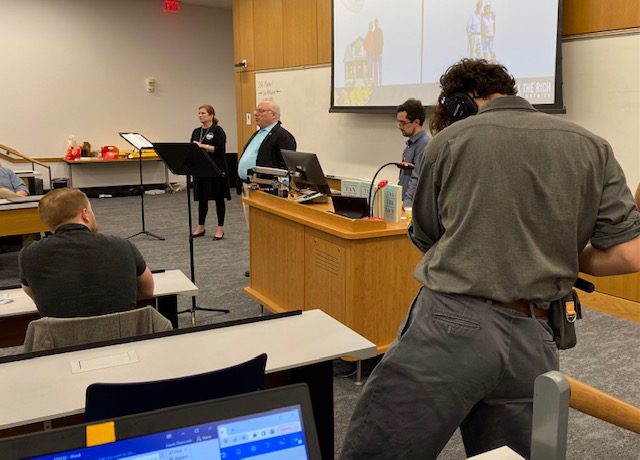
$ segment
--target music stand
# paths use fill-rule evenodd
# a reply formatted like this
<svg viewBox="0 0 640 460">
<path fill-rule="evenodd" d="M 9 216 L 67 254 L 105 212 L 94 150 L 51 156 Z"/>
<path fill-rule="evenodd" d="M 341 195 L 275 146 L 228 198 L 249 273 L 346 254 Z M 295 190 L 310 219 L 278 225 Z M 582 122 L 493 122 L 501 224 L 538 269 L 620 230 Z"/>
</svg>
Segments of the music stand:
<svg viewBox="0 0 640 460">
<path fill-rule="evenodd" d="M 165 238 L 152 233 L 146 230 L 145 224 L 144 201 L 144 187 L 142 169 L 142 149 L 153 149 L 153 145 L 145 137 L 140 134 L 131 132 L 121 132 L 118 134 L 122 137 L 138 151 L 139 155 L 139 173 L 140 187 L 141 209 L 142 230 L 127 238 L 132 238 L 142 234 L 161 240 L 165 240 Z"/>
<path fill-rule="evenodd" d="M 220 178 L 224 177 L 225 173 L 219 169 L 215 163 L 194 143 L 154 143 L 153 146 L 156 152 L 165 163 L 172 173 L 176 175 L 185 175 L 187 186 L 188 218 L 189 236 L 189 245 L 191 280 L 195 285 L 195 269 L 192 230 L 191 202 L 190 193 L 192 176 Z M 192 320 L 192 325 L 196 326 L 195 313 L 198 310 L 215 312 L 230 313 L 229 309 L 207 308 L 197 306 L 195 296 L 192 296 L 192 306 L 191 310 Z M 184 313 L 184 311 L 178 313 Z"/>
</svg>

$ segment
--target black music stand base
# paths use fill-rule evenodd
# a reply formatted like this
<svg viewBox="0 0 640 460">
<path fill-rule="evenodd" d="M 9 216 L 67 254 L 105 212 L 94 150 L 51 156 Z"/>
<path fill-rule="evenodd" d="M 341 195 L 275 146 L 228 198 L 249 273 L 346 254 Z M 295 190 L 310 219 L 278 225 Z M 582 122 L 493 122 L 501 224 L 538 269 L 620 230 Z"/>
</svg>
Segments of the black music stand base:
<svg viewBox="0 0 640 460">
<path fill-rule="evenodd" d="M 145 230 L 136 233 L 126 238 L 129 239 L 145 234 L 144 235 L 152 237 L 162 241 L 166 240 L 166 238 L 155 234 Z"/>
<path fill-rule="evenodd" d="M 191 274 L 191 279 L 195 284 L 195 274 L 194 253 L 192 232 L 191 201 L 191 175 L 187 174 L 186 179 L 187 190 L 188 216 L 189 240 L 189 250 Z M 180 314 L 190 312 L 191 314 L 191 318 L 192 326 L 196 326 L 196 311 L 200 310 L 204 311 L 224 313 L 230 313 L 230 309 L 224 309 L 201 307 L 197 306 L 195 295 L 192 299 L 192 305 L 190 309 L 177 312 Z"/>
<path fill-rule="evenodd" d="M 226 309 L 208 308 L 204 307 L 192 306 L 192 308 L 187 310 L 179 311 L 178 314 L 191 313 L 191 320 L 192 326 L 197 326 L 196 315 L 196 311 L 203 311 L 223 313 L 230 313 L 230 310 Z"/>
</svg>

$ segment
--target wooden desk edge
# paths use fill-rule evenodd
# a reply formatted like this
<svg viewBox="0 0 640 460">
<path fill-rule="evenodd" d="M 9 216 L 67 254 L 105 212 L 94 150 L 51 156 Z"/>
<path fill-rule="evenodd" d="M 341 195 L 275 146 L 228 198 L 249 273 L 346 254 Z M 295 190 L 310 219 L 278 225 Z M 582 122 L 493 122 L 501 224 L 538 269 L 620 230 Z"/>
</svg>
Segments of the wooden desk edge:
<svg viewBox="0 0 640 460">
<path fill-rule="evenodd" d="M 256 198 L 251 196 L 242 198 L 243 202 L 250 206 L 307 226 L 329 233 L 344 239 L 353 240 L 380 237 L 406 235 L 407 230 L 407 226 L 400 223 L 396 224 L 372 221 L 368 222 L 355 219 L 349 219 L 335 215 L 326 210 L 322 209 L 307 208 L 303 205 L 290 200 L 285 200 L 282 198 L 274 197 L 262 192 L 256 193 L 263 193 L 264 197 Z M 281 202 L 287 206 L 298 206 L 299 212 L 281 208 L 274 206 L 273 203 L 268 203 L 272 199 L 284 200 Z M 345 219 L 345 223 L 344 227 L 332 224 L 328 220 L 334 218 Z M 372 227 L 379 227 L 363 230 L 349 228 L 349 225 L 364 225 Z M 316 213 L 319 218 L 327 217 L 321 220 L 315 220 L 310 214 Z M 315 205 L 305 205 L 307 206 L 317 206 Z"/>
<path fill-rule="evenodd" d="M 245 293 L 255 300 L 257 302 L 264 306 L 271 311 L 275 313 L 282 313 L 298 309 L 294 307 L 287 308 L 280 306 L 275 302 L 249 286 L 244 288 Z M 376 344 L 374 343 L 376 351 L 376 355 L 384 354 L 390 347 L 392 343 L 380 344 Z M 341 358 L 347 361 L 357 361 L 363 359 L 367 359 L 369 358 L 348 355 L 341 357 Z"/>
</svg>

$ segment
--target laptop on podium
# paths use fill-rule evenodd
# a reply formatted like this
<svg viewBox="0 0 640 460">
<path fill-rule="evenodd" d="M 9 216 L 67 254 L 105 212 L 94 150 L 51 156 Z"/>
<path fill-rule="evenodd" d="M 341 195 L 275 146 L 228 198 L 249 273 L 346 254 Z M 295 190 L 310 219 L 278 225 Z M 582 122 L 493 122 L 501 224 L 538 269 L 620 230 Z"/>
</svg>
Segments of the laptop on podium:
<svg viewBox="0 0 640 460">
<path fill-rule="evenodd" d="M 4 459 L 57 460 L 66 459 L 92 460 L 149 459 L 216 460 L 259 459 L 310 460 L 321 459 L 308 388 L 305 383 L 278 388 L 117 418 L 112 422 L 77 426 L 0 440 L 0 455 Z M 96 437 L 111 441 L 94 445 Z"/>
</svg>

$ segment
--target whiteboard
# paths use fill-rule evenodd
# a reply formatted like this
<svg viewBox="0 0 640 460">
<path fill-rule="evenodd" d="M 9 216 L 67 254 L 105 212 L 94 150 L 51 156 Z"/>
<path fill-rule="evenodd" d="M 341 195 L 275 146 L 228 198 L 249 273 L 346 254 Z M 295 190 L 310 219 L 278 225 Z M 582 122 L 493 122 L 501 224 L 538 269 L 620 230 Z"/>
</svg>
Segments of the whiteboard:
<svg viewBox="0 0 640 460">
<path fill-rule="evenodd" d="M 282 125 L 295 136 L 300 151 L 317 153 L 323 169 L 326 175 L 359 178 L 371 178 L 379 166 L 390 161 L 400 161 L 405 140 L 396 126 L 395 114 L 359 114 L 329 113 L 331 84 L 331 70 L 329 66 L 314 67 L 256 73 L 256 100 L 273 100 L 280 106 Z M 379 176 L 383 178 L 397 178 L 398 172 L 390 167 Z"/>
<path fill-rule="evenodd" d="M 297 138 L 298 150 L 317 153 L 325 174 L 345 177 L 370 178 L 379 166 L 387 162 L 400 160 L 405 141 L 395 124 L 395 114 L 357 114 L 329 113 L 331 78 L 330 65 L 256 73 L 256 100 L 271 99 L 280 105 L 283 125 Z M 621 164 L 631 189 L 635 190 L 640 179 L 640 33 L 569 41 L 563 43 L 564 96 L 568 114 L 560 116 L 577 123 L 605 138 L 612 144 L 616 157 Z M 397 170 L 389 166 L 379 177 L 388 179 L 397 178 Z"/>
</svg>

